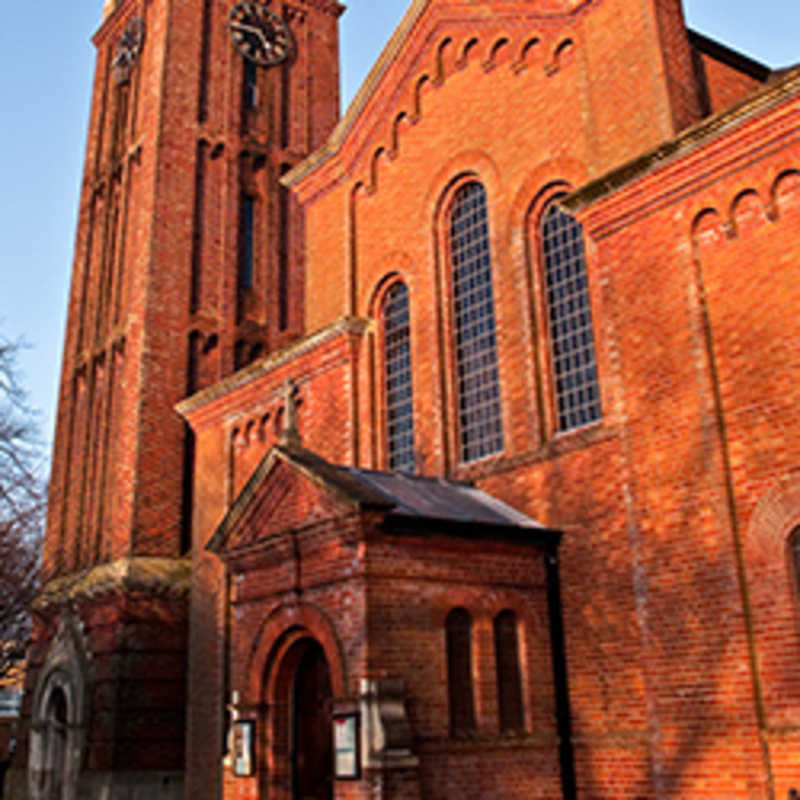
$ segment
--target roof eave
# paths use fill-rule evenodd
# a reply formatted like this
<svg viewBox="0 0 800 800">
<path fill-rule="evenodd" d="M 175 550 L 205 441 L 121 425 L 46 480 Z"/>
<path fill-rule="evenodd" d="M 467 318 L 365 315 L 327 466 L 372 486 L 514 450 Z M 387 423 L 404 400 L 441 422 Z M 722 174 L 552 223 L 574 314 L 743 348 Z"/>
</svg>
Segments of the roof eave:
<svg viewBox="0 0 800 800">
<path fill-rule="evenodd" d="M 585 184 L 581 188 L 561 199 L 560 204 L 571 213 L 580 213 L 594 203 L 610 195 L 648 173 L 685 155 L 752 118 L 766 112 L 800 92 L 800 66 L 789 71 L 779 80 L 767 86 L 723 111 L 706 119 L 687 129 L 674 138 Z"/>
<path fill-rule="evenodd" d="M 383 527 L 387 532 L 413 534 L 425 533 L 430 534 L 441 534 L 468 539 L 499 539 L 515 543 L 543 547 L 558 547 L 564 531 L 549 528 L 496 523 L 489 523 L 471 520 L 460 521 L 390 512 L 385 517 Z"/>
</svg>

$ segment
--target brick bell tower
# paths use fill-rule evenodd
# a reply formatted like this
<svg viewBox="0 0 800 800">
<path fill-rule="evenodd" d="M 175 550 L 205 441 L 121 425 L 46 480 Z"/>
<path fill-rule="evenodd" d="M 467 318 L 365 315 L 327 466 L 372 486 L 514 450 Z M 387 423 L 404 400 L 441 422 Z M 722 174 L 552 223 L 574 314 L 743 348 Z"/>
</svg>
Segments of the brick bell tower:
<svg viewBox="0 0 800 800">
<path fill-rule="evenodd" d="M 66 331 L 43 566 L 44 590 L 38 605 L 27 680 L 20 748 L 9 781 L 14 800 L 182 796 L 185 751 L 187 608 L 190 572 L 193 447 L 190 433 L 173 409 L 176 403 L 303 333 L 303 285 L 298 212 L 278 178 L 323 143 L 339 116 L 338 18 L 344 8 L 331 0 L 107 0 L 95 39 L 97 58 Z"/>
</svg>

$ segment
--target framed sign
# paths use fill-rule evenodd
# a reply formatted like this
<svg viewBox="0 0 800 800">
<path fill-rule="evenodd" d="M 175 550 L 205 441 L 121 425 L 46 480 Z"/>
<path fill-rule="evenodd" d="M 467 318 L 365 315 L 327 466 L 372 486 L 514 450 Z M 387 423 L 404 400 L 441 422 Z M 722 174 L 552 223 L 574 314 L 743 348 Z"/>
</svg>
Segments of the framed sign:
<svg viewBox="0 0 800 800">
<path fill-rule="evenodd" d="M 360 776 L 360 759 L 358 713 L 335 715 L 333 719 L 334 749 L 334 771 L 336 780 L 357 780 Z"/>
<path fill-rule="evenodd" d="M 233 726 L 233 745 L 234 775 L 238 777 L 251 777 L 254 773 L 254 738 L 255 722 L 251 720 L 245 721 L 234 721 Z"/>
</svg>

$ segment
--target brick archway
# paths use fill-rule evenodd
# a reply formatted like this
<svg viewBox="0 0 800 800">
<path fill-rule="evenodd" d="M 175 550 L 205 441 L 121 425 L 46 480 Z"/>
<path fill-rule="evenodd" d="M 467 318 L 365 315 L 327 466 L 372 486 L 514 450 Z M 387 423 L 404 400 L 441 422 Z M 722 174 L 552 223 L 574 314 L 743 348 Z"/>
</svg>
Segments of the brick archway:
<svg viewBox="0 0 800 800">
<path fill-rule="evenodd" d="M 262 622 L 250 648 L 245 675 L 247 696 L 255 702 L 262 701 L 268 693 L 267 682 L 273 673 L 273 667 L 281 651 L 282 644 L 297 631 L 305 631 L 307 635 L 318 641 L 324 650 L 330 666 L 333 692 L 336 697 L 346 694 L 346 681 L 347 667 L 344 650 L 332 620 L 321 608 L 309 603 L 301 603 L 281 606 L 271 611 Z"/>
</svg>

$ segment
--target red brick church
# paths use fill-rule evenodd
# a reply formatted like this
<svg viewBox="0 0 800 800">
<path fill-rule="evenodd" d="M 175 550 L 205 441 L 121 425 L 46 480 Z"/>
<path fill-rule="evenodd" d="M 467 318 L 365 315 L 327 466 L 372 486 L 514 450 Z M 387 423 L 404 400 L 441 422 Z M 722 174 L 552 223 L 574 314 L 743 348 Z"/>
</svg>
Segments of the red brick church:
<svg viewBox="0 0 800 800">
<path fill-rule="evenodd" d="M 775 72 L 686 27 L 679 0 L 414 0 L 344 117 L 339 118 L 337 0 L 111 0 L 95 37 L 97 62 L 65 345 L 39 613 L 29 660 L 19 748 L 7 780 L 13 800 L 482 800 L 655 798 L 785 800 L 800 782 L 800 68 Z"/>
</svg>

